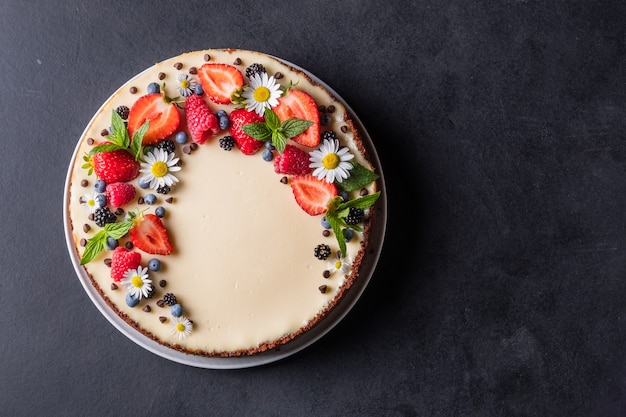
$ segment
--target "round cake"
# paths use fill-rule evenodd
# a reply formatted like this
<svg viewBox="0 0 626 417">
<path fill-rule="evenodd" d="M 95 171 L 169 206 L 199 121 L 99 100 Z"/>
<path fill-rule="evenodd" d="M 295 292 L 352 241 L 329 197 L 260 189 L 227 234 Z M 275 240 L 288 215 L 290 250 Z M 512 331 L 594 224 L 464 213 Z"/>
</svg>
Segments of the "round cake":
<svg viewBox="0 0 626 417">
<path fill-rule="evenodd" d="M 240 357 L 275 350 L 314 329 L 337 307 L 362 276 L 368 256 L 376 258 L 383 236 L 372 234 L 373 224 L 386 221 L 381 214 L 382 177 L 363 139 L 365 132 L 336 94 L 304 70 L 260 52 L 232 49 L 212 49 L 182 54 L 152 66 L 119 88 L 98 110 L 78 142 L 67 176 L 65 218 L 68 243 L 79 274 L 83 274 L 107 308 L 137 332 L 167 349 L 203 357 Z"/>
</svg>

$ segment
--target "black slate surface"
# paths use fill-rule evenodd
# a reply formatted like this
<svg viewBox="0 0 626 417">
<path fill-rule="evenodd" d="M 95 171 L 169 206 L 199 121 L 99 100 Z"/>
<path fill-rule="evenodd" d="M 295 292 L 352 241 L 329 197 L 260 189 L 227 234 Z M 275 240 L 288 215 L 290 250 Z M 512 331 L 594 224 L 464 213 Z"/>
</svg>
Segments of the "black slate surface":
<svg viewBox="0 0 626 417">
<path fill-rule="evenodd" d="M 626 4 L 622 1 L 369 1 L 262 2 L 166 1 L 137 2 L 78 0 L 56 2 L 3 0 L 0 4 L 1 148 L 0 215 L 0 408 L 6 416 L 128 416 L 133 415 L 222 416 L 626 416 L 626 109 Z M 119 85 L 151 64 L 189 50 L 222 47 L 252 49 L 276 55 L 306 68 L 329 84 L 353 107 L 374 138 L 387 181 L 389 218 L 384 250 L 370 285 L 352 312 L 324 338 L 295 356 L 263 367 L 232 371 L 198 369 L 170 362 L 137 346 L 109 324 L 88 298 L 75 275 L 65 244 L 62 221 L 64 180 L 79 135 L 100 105 Z"/>
</svg>

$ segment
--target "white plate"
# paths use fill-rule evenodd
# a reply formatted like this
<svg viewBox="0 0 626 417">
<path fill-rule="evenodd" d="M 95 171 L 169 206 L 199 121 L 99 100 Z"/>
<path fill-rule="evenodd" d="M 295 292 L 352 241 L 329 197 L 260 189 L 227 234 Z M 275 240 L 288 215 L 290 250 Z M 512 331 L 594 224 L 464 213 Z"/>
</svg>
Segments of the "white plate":
<svg viewBox="0 0 626 417">
<path fill-rule="evenodd" d="M 284 63 L 305 73 L 335 96 L 346 108 L 359 132 L 368 153 L 368 157 L 379 176 L 378 185 L 381 195 L 377 203 L 377 215 L 370 234 L 371 241 L 359 277 L 345 294 L 343 298 L 329 313 L 326 317 L 310 330 L 294 340 L 275 349 L 249 356 L 231 357 L 224 358 L 198 356 L 177 351 L 160 344 L 142 334 L 119 317 L 106 303 L 92 284 L 85 270 L 80 264 L 80 260 L 74 246 L 69 217 L 69 191 L 72 168 L 78 156 L 79 140 L 73 154 L 69 167 L 64 190 L 64 226 L 69 254 L 78 278 L 92 301 L 100 311 L 117 329 L 131 340 L 149 351 L 164 358 L 186 365 L 203 368 L 218 369 L 240 369 L 268 364 L 290 356 L 311 345 L 325 335 L 345 317 L 359 299 L 372 277 L 382 249 L 385 234 L 387 215 L 387 203 L 384 179 L 381 165 L 373 143 L 363 124 L 346 102 L 332 89 L 322 81 L 306 70 L 296 65 L 281 59 Z M 139 74 L 129 81 L 133 81 Z"/>
</svg>

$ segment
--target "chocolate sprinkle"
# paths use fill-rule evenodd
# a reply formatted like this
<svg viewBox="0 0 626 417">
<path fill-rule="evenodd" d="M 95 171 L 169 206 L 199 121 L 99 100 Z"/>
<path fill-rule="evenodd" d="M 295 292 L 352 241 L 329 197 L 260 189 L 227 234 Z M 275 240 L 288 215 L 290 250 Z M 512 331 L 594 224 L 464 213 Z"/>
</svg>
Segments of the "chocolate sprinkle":
<svg viewBox="0 0 626 417">
<path fill-rule="evenodd" d="M 159 286 L 162 288 L 164 288 L 165 287 L 167 283 L 166 280 L 160 280 L 159 282 Z"/>
<path fill-rule="evenodd" d="M 149 312 L 151 311 L 151 307 L 148 305 L 145 306 L 141 309 L 145 312 Z"/>
<path fill-rule="evenodd" d="M 344 126 L 341 126 L 340 130 L 342 131 L 340 132 L 347 133 L 348 131 L 348 127 L 346 125 L 342 125 Z"/>
<path fill-rule="evenodd" d="M 160 315 L 159 320 L 161 323 L 165 323 L 167 320 L 167 318 L 163 316 L 161 316 Z"/>
<path fill-rule="evenodd" d="M 87 242 L 88 241 L 84 238 L 81 238 L 80 241 L 80 245 L 84 247 L 86 246 Z"/>
<path fill-rule="evenodd" d="M 95 142 L 93 138 L 91 138 L 91 137 L 87 139 L 88 146 L 89 144 L 90 146 L 94 144 L 94 142 Z"/>
<path fill-rule="evenodd" d="M 100 133 L 100 135 L 104 137 L 105 136 L 109 135 L 109 133 L 108 129 L 102 129 Z"/>
<path fill-rule="evenodd" d="M 128 241 L 125 243 L 125 247 L 130 250 L 131 249 L 135 248 L 134 247 L 133 243 L 131 241 Z"/>
<path fill-rule="evenodd" d="M 195 75 L 196 73 L 197 75 L 197 68 L 195 67 L 191 67 L 189 70 L 189 74 Z"/>
<path fill-rule="evenodd" d="M 283 184 L 287 184 L 288 182 L 288 178 L 285 176 L 283 176 L 280 180 L 281 183 Z"/>
<path fill-rule="evenodd" d="M 84 179 L 80 181 L 82 182 L 80 183 L 82 187 L 87 187 L 89 184 L 88 180 Z"/>
<path fill-rule="evenodd" d="M 322 233 L 324 237 L 329 237 L 330 235 L 330 231 L 325 229 Z"/>
<path fill-rule="evenodd" d="M 198 149 L 198 144 L 194 142 L 189 145 L 191 150 L 194 151 Z"/>
<path fill-rule="evenodd" d="M 105 258 L 103 262 L 104 262 L 104 263 L 107 267 L 111 267 L 112 263 L 112 259 L 110 258 Z"/>
<path fill-rule="evenodd" d="M 277 79 L 281 79 L 283 78 L 283 74 L 281 72 L 277 72 L 274 74 L 274 78 Z"/>
<path fill-rule="evenodd" d="M 131 89 L 129 90 L 131 94 L 136 94 L 138 90 L 137 87 L 133 86 L 129 88 Z"/>
<path fill-rule="evenodd" d="M 209 62 L 211 58 L 209 54 L 205 54 L 204 56 L 204 60 L 208 62 L 208 60 Z"/>
<path fill-rule="evenodd" d="M 183 147 L 183 151 L 185 154 L 189 154 L 191 153 L 191 149 L 189 145 Z"/>
<path fill-rule="evenodd" d="M 164 72 L 160 72 L 158 75 L 158 79 L 161 80 L 163 80 L 165 78 L 166 74 Z"/>
<path fill-rule="evenodd" d="M 362 188 L 360 191 L 360 196 L 365 196 L 369 194 L 368 190 L 366 188 Z"/>
<path fill-rule="evenodd" d="M 238 57 L 234 60 L 233 65 L 241 65 L 242 62 L 240 58 Z"/>
<path fill-rule="evenodd" d="M 178 62 L 174 64 L 174 66 L 177 70 L 181 70 L 183 66 L 183 64 L 179 62 Z"/>
<path fill-rule="evenodd" d="M 111 290 L 115 290 L 114 291 L 118 289 L 118 287 L 115 283 L 111 283 Z"/>
<path fill-rule="evenodd" d="M 165 200 L 166 202 L 171 204 L 172 202 L 173 204 L 173 197 L 170 197 Z"/>
<path fill-rule="evenodd" d="M 161 307 L 162 308 L 164 307 L 165 303 L 162 299 L 160 300 L 159 300 L 156 302 L 157 306 Z"/>
<path fill-rule="evenodd" d="M 331 275 L 329 270 L 327 270 L 323 271 L 323 274 L 322 274 L 325 279 L 328 279 L 330 276 Z"/>
<path fill-rule="evenodd" d="M 144 197 L 139 197 L 137 202 L 139 203 L 137 204 L 144 204 Z"/>
<path fill-rule="evenodd" d="M 327 107 L 327 111 L 330 113 L 333 113 L 336 109 L 334 105 L 330 105 Z"/>
<path fill-rule="evenodd" d="M 326 293 L 328 287 L 326 286 L 328 285 L 322 285 L 318 288 L 319 290 L 322 294 Z"/>
<path fill-rule="evenodd" d="M 83 227 L 83 231 L 86 233 L 90 231 L 91 230 L 91 226 L 88 224 L 84 224 Z"/>
<path fill-rule="evenodd" d="M 115 214 L 118 216 L 122 215 L 123 213 L 124 215 L 124 209 L 120 207 L 115 210 Z"/>
</svg>

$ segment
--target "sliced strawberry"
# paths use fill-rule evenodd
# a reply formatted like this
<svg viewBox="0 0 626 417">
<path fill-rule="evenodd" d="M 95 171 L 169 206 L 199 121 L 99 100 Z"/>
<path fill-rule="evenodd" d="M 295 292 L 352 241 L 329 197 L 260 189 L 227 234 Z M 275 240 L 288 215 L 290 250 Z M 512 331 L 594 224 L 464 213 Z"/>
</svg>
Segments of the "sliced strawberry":
<svg viewBox="0 0 626 417">
<path fill-rule="evenodd" d="M 277 154 L 274 160 L 274 169 L 276 173 L 282 174 L 301 175 L 311 173 L 309 154 L 295 145 L 287 144 L 282 154 Z"/>
<path fill-rule="evenodd" d="M 172 252 L 172 247 L 169 241 L 167 233 L 159 217 L 153 214 L 144 214 L 136 217 L 134 226 L 129 230 L 130 238 L 134 246 L 143 251 L 150 254 L 168 255 Z"/>
<path fill-rule="evenodd" d="M 220 104 L 231 104 L 231 96 L 235 90 L 242 88 L 244 83 L 243 76 L 241 72 L 236 67 L 225 64 L 207 63 L 198 68 L 197 74 L 205 94 L 214 102 Z"/>
<path fill-rule="evenodd" d="M 241 152 L 247 155 L 251 155 L 255 153 L 263 146 L 263 142 L 255 139 L 242 130 L 242 126 L 247 124 L 264 122 L 264 118 L 253 111 L 249 111 L 244 109 L 236 109 L 230 113 L 230 122 L 229 133 L 234 139 Z"/>
<path fill-rule="evenodd" d="M 325 213 L 330 200 L 338 194 L 337 189 L 334 184 L 319 179 L 311 174 L 306 175 L 300 175 L 296 176 L 291 179 L 291 187 L 296 201 L 304 211 L 311 215 L 317 215 Z"/>
<path fill-rule="evenodd" d="M 114 150 L 116 151 L 101 152 L 93 155 L 92 160 L 94 171 L 98 177 L 108 184 L 119 182 L 127 182 L 133 180 L 139 175 L 140 163 L 133 158 L 130 153 L 125 150 Z"/>
<path fill-rule="evenodd" d="M 123 278 L 125 273 L 130 269 L 136 269 L 140 265 L 141 257 L 140 253 L 130 250 L 123 246 L 118 246 L 114 251 L 111 257 L 111 277 L 114 281 L 119 282 Z"/>
<path fill-rule="evenodd" d="M 145 95 L 137 99 L 131 108 L 128 118 L 128 131 L 131 138 L 137 129 L 147 121 L 149 121 L 149 127 L 143 138 L 143 145 L 153 144 L 165 138 L 175 132 L 179 125 L 180 121 L 180 114 L 175 103 L 173 103 L 165 96 L 159 93 Z"/>
<path fill-rule="evenodd" d="M 185 107 L 186 120 L 187 127 L 191 135 L 193 141 L 199 144 L 205 143 L 208 139 L 210 137 L 216 134 L 220 131 L 219 122 L 216 116 L 214 115 L 202 96 L 194 94 L 186 98 Z"/>
<path fill-rule="evenodd" d="M 115 183 L 107 184 L 106 191 L 107 199 L 111 206 L 116 208 L 121 207 L 131 201 L 135 197 L 136 191 L 133 185 L 129 183 L 125 182 L 117 182 Z"/>
<path fill-rule="evenodd" d="M 286 95 L 279 98 L 279 104 L 273 110 L 282 122 L 290 118 L 295 118 L 308 120 L 314 123 L 306 130 L 292 139 L 301 145 L 313 148 L 318 146 L 320 142 L 320 124 L 318 108 L 312 97 L 307 93 L 303 91 L 295 89 L 291 89 Z"/>
</svg>

